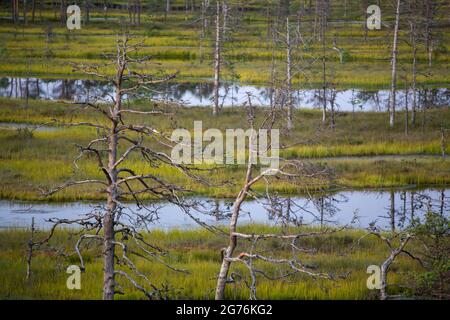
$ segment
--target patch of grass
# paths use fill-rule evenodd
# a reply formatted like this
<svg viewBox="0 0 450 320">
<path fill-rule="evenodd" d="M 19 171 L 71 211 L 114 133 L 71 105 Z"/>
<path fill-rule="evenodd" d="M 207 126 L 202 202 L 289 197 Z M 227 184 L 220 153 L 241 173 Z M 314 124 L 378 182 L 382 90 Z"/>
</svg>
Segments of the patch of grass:
<svg viewBox="0 0 450 320">
<path fill-rule="evenodd" d="M 301 159 L 331 168 L 334 172 L 335 180 L 326 185 L 297 185 L 277 180 L 272 185 L 273 190 L 284 193 L 296 194 L 321 188 L 332 188 L 336 185 L 345 188 L 377 188 L 409 185 L 426 186 L 450 184 L 450 160 L 440 158 L 440 123 L 450 122 L 450 114 L 446 108 L 427 111 L 427 119 L 423 132 L 421 126 L 412 126 L 409 135 L 405 136 L 400 121 L 393 130 L 387 127 L 387 116 L 383 113 L 339 113 L 335 130 L 321 126 L 321 113 L 315 110 L 297 110 L 295 114 L 295 130 L 289 135 L 281 136 L 281 144 L 288 147 L 281 151 L 281 156 L 290 159 Z M 102 174 L 92 160 L 79 161 L 79 170 L 74 172 L 73 159 L 78 155 L 76 145 L 83 145 L 98 135 L 96 130 L 80 127 L 68 128 L 64 127 L 34 128 L 55 118 L 65 121 L 98 121 L 105 123 L 99 116 L 87 110 L 78 110 L 71 106 L 55 102 L 30 100 L 28 106 L 24 106 L 21 99 L 0 99 L 0 122 L 31 124 L 29 131 L 13 129 L 0 129 L 0 141 L 2 148 L 0 155 L 0 197 L 8 199 L 40 200 L 39 187 L 52 188 L 70 178 L 101 178 Z M 127 115 L 127 121 L 152 126 L 169 135 L 174 128 L 185 128 L 192 131 L 194 121 L 202 121 L 204 129 L 211 128 L 225 129 L 246 127 L 244 110 L 240 107 L 225 109 L 219 117 L 211 117 L 208 108 L 181 108 L 166 106 L 178 115 L 174 118 L 157 116 L 141 117 L 137 115 Z M 153 173 L 171 182 L 191 189 L 193 194 L 217 197 L 233 197 L 238 191 L 238 184 L 242 180 L 245 170 L 244 166 L 228 166 L 215 170 L 209 178 L 214 182 L 230 181 L 238 183 L 218 188 L 209 187 L 192 181 L 177 171 L 167 167 L 151 168 L 136 156 L 132 156 L 126 165 L 141 173 Z M 97 200 L 105 196 L 95 187 L 79 186 L 54 195 L 50 201 L 62 201 L 86 199 Z M 133 108 L 148 110 L 152 106 L 135 100 Z M 263 191 L 265 186 L 261 183 L 254 186 L 256 190 Z M 258 110 L 257 118 L 262 117 Z"/>
<path fill-rule="evenodd" d="M 366 288 L 367 266 L 374 264 L 378 265 L 389 255 L 386 246 L 374 237 L 365 238 L 356 251 L 348 251 L 352 244 L 362 235 L 362 231 L 350 230 L 320 238 L 305 239 L 304 246 L 313 246 L 320 249 L 317 254 L 309 258 L 305 258 L 305 263 L 314 262 L 318 270 L 338 274 L 350 272 L 347 278 L 338 281 L 316 280 L 300 275 L 295 275 L 280 281 L 271 281 L 258 276 L 258 298 L 263 299 L 370 299 L 377 298 L 375 291 L 371 291 Z M 94 246 L 83 248 L 83 255 L 86 262 L 86 272 L 82 274 L 81 282 L 82 290 L 67 290 L 66 285 L 67 276 L 65 269 L 70 264 L 77 264 L 76 256 L 71 256 L 67 261 L 48 251 L 37 251 L 32 264 L 33 275 L 31 280 L 25 281 L 26 260 L 25 259 L 26 245 L 29 235 L 28 231 L 8 229 L 0 231 L 0 267 L 3 271 L 0 275 L 0 299 L 101 299 L 102 268 L 99 248 Z M 201 229 L 196 230 L 175 230 L 167 232 L 156 230 L 145 235 L 146 239 L 156 245 L 168 249 L 170 254 L 166 259 L 175 267 L 188 269 L 191 274 L 187 275 L 170 270 L 157 262 L 150 262 L 136 257 L 136 265 L 158 286 L 165 284 L 174 290 L 171 297 L 177 299 L 212 299 L 216 275 L 220 266 L 220 250 L 226 240 Z M 392 267 L 389 277 L 389 284 L 398 284 L 405 283 L 409 273 L 420 272 L 420 266 L 401 256 Z M 243 281 L 227 285 L 226 297 L 230 299 L 248 299 L 249 292 Z M 71 230 L 57 232 L 53 244 L 63 244 L 66 250 L 71 253 L 77 237 L 70 237 Z M 125 294 L 116 299 L 144 299 L 143 295 L 132 288 L 122 279 L 118 278 L 119 283 L 125 288 Z M 265 241 L 262 249 L 269 253 L 275 249 L 277 255 L 289 255 L 289 248 Z M 261 225 L 243 225 L 240 231 L 247 232 L 275 231 L 273 227 Z M 242 266 L 235 264 L 232 270 L 241 274 L 248 282 L 248 273 Z M 272 274 L 276 274 L 280 271 L 269 265 L 264 264 L 259 267 Z M 241 241 L 236 251 L 248 249 L 249 243 Z M 390 293 L 399 291 L 393 286 Z"/>
</svg>

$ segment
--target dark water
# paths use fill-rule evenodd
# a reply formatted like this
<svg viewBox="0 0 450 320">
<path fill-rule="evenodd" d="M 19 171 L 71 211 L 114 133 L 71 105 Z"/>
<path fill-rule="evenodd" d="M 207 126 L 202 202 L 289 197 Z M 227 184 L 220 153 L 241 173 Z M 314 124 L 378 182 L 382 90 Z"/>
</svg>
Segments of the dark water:
<svg viewBox="0 0 450 320">
<path fill-rule="evenodd" d="M 450 189 L 437 190 L 433 189 L 419 191 L 403 190 L 393 192 L 389 191 L 349 191 L 308 199 L 300 197 L 292 197 L 290 220 L 299 223 L 307 223 L 329 225 L 337 225 L 348 224 L 356 214 L 359 218 L 353 227 L 367 227 L 370 222 L 377 221 L 378 225 L 388 228 L 394 227 L 399 228 L 408 225 L 413 217 L 420 218 L 427 210 L 447 215 L 450 214 Z M 45 219 L 54 218 L 76 218 L 93 210 L 97 204 L 80 202 L 57 204 L 30 203 L 1 200 L 0 205 L 0 227 L 29 227 L 33 216 L 38 227 L 45 229 L 51 225 Z M 151 228 L 166 229 L 186 229 L 198 227 L 198 223 L 185 214 L 176 206 L 166 203 L 158 203 L 159 219 L 152 224 Z M 244 204 L 240 218 L 240 222 L 245 223 L 253 222 L 271 224 L 283 224 L 282 219 L 275 213 L 268 214 L 263 205 L 254 201 L 249 201 Z M 195 218 L 212 225 L 218 225 L 228 223 L 228 215 L 217 215 L 216 212 L 230 212 L 232 200 L 214 200 L 207 203 L 207 214 L 194 214 Z"/>
<path fill-rule="evenodd" d="M 60 99 L 78 101 L 94 100 L 97 98 L 108 99 L 114 88 L 100 81 L 86 80 L 23 78 L 0 78 L 0 97 L 58 100 Z M 334 96 L 334 106 L 336 110 L 345 111 L 384 111 L 388 104 L 389 90 L 378 90 L 346 89 L 348 90 L 331 91 L 327 92 L 328 109 L 331 107 L 331 97 Z M 203 83 L 168 83 L 163 85 L 155 86 L 153 92 L 144 94 L 156 100 L 179 101 L 189 106 L 210 106 L 213 95 L 213 83 Z M 267 87 L 247 85 L 231 85 L 225 84 L 220 87 L 220 104 L 226 107 L 240 105 L 247 100 L 247 93 L 252 93 L 254 105 L 269 105 L 274 98 L 275 92 Z M 445 88 L 418 90 L 416 98 L 419 105 L 424 105 L 435 107 L 448 106 L 450 102 L 450 89 Z M 296 91 L 293 98 L 296 106 L 303 108 L 314 108 L 322 105 L 320 89 L 306 89 Z M 405 101 L 405 92 L 400 90 L 398 96 L 398 108 L 403 108 Z M 409 106 L 412 100 L 412 93 L 408 93 Z"/>
</svg>

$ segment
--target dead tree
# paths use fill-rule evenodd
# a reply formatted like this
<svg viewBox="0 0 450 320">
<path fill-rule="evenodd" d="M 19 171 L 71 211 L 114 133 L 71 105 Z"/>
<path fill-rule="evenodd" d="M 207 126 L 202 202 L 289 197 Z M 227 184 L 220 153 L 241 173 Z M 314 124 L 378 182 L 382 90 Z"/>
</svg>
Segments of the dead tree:
<svg viewBox="0 0 450 320">
<path fill-rule="evenodd" d="M 290 131 L 294 127 L 293 122 L 293 111 L 294 105 L 292 97 L 292 58 L 293 60 L 292 53 L 292 47 L 293 45 L 291 39 L 291 34 L 289 21 L 289 17 L 286 17 L 286 55 L 287 59 L 286 64 L 286 80 L 287 102 L 287 127 Z"/>
<path fill-rule="evenodd" d="M 294 91 L 294 79 L 301 74 L 306 76 L 306 72 L 315 61 L 303 49 L 307 47 L 309 43 L 302 32 L 299 23 L 296 28 L 292 28 L 289 16 L 284 19 L 284 24 L 280 27 L 277 23 L 273 23 L 271 31 L 272 33 L 272 43 L 271 80 L 272 92 L 276 92 L 274 97 L 272 93 L 270 106 L 273 107 L 277 106 L 285 110 L 286 116 L 286 126 L 287 130 L 291 130 L 295 128 L 294 121 L 295 102 L 293 97 Z M 279 71 L 276 64 L 275 50 L 279 44 L 286 52 L 285 66 Z M 280 90 L 276 90 L 279 85 Z"/>
<path fill-rule="evenodd" d="M 328 83 L 327 85 L 326 56 L 326 33 L 327 19 L 328 19 L 327 15 L 327 11 L 326 0 L 320 0 L 320 10 L 319 8 L 320 16 L 320 35 L 319 39 L 322 44 L 322 87 L 323 91 L 322 100 L 323 105 L 322 108 L 322 125 L 326 125 L 326 120 L 327 98 L 327 89 Z"/>
<path fill-rule="evenodd" d="M 141 231 L 148 230 L 148 224 L 157 219 L 160 206 L 155 203 L 144 203 L 142 199 L 145 195 L 172 203 L 180 207 L 187 215 L 196 204 L 195 200 L 185 202 L 182 195 L 185 189 L 164 180 L 157 173 L 137 172 L 130 167 L 131 161 L 139 160 L 148 163 L 154 170 L 164 165 L 174 168 L 193 179 L 201 180 L 192 167 L 175 163 L 167 153 L 148 146 L 147 140 L 154 141 L 158 146 L 170 147 L 172 141 L 152 126 L 128 123 L 126 118 L 136 115 L 155 117 L 169 115 L 160 109 L 144 110 L 135 110 L 124 104 L 124 97 L 131 98 L 142 90 L 151 90 L 152 85 L 166 83 L 177 75 L 156 76 L 135 71 L 149 63 L 149 56 L 139 56 L 138 51 L 143 43 L 136 43 L 127 34 L 117 39 L 117 49 L 115 54 L 104 54 L 108 62 L 97 64 L 73 64 L 74 70 L 110 83 L 114 88 L 114 92 L 107 101 L 98 97 L 90 97 L 87 102 L 73 103 L 83 110 L 90 110 L 102 116 L 104 120 L 96 122 L 67 122 L 54 120 L 60 125 L 69 127 L 78 126 L 95 128 L 99 135 L 87 144 L 78 146 L 80 153 L 74 162 L 75 169 L 79 168 L 77 163 L 83 159 L 87 161 L 94 160 L 104 178 L 72 179 L 53 189 L 45 192 L 46 197 L 68 188 L 83 185 L 98 185 L 106 197 L 106 203 L 96 208 L 91 212 L 73 220 L 61 219 L 51 219 L 54 224 L 51 235 L 58 225 L 77 225 L 81 228 L 75 249 L 80 259 L 81 269 L 85 268 L 80 246 L 87 240 L 101 244 L 103 261 L 103 299 L 110 300 L 120 291 L 117 278 L 121 276 L 150 299 L 164 298 L 164 288 L 159 288 L 144 274 L 138 270 L 131 257 L 138 256 L 150 261 L 160 262 L 173 270 L 185 272 L 174 268 L 164 261 L 165 251 L 149 243 Z M 137 209 L 130 208 L 123 200 L 134 200 Z M 112 76 L 107 71 L 112 68 L 116 71 Z M 118 263 L 123 269 L 116 268 Z M 127 267 L 129 271 L 122 270 Z"/>
<path fill-rule="evenodd" d="M 220 0 L 216 0 L 216 5 L 215 30 L 215 38 L 214 61 L 214 91 L 213 104 L 214 102 L 213 109 L 213 115 L 217 115 L 219 111 L 219 94 L 221 71 L 221 45 L 222 45 L 221 41 L 222 37 L 221 34 L 222 30 L 221 23 L 221 4 Z"/>
<path fill-rule="evenodd" d="M 305 263 L 300 259 L 299 254 L 304 253 L 313 253 L 314 249 L 301 247 L 299 240 L 308 237 L 314 237 L 338 231 L 342 229 L 327 228 L 318 232 L 312 231 L 298 231 L 298 233 L 250 234 L 239 232 L 238 227 L 238 220 L 245 200 L 254 199 L 263 205 L 269 213 L 281 214 L 279 208 L 294 207 L 292 199 L 285 200 L 269 192 L 270 178 L 274 177 L 281 179 L 286 179 L 292 182 L 300 179 L 309 181 L 312 185 L 328 178 L 328 169 L 318 168 L 296 160 L 292 161 L 283 161 L 278 169 L 261 169 L 260 173 L 255 173 L 255 158 L 259 153 L 254 149 L 256 136 L 255 127 L 272 129 L 278 112 L 272 109 L 263 119 L 258 127 L 255 122 L 255 113 L 249 96 L 246 106 L 248 110 L 248 121 L 251 132 L 249 139 L 248 162 L 243 185 L 236 197 L 233 206 L 228 231 L 229 231 L 227 248 L 222 249 L 222 260 L 215 292 L 215 300 L 225 300 L 225 291 L 226 285 L 230 280 L 231 267 L 233 263 L 241 263 L 248 269 L 251 280 L 249 285 L 250 293 L 250 299 L 257 299 L 257 274 L 269 279 L 273 278 L 255 266 L 255 262 L 260 262 L 287 268 L 289 270 L 282 278 L 286 278 L 295 274 L 303 274 L 314 278 L 337 279 L 337 276 L 326 273 L 318 272 L 311 266 Z M 292 251 L 292 256 L 288 258 L 273 257 L 263 253 L 258 252 L 258 243 L 267 239 L 276 239 L 282 241 L 287 241 Z M 239 240 L 246 241 L 251 245 L 249 251 L 235 253 Z M 266 182 L 266 194 L 261 194 L 252 189 L 258 182 Z M 284 217 L 289 217 L 287 222 L 299 222 L 292 214 L 290 208 Z"/>
<path fill-rule="evenodd" d="M 384 242 L 388 247 L 390 251 L 389 256 L 382 262 L 380 269 L 380 299 L 383 300 L 389 299 L 389 296 L 387 292 L 388 283 L 387 279 L 390 266 L 394 263 L 396 259 L 400 254 L 404 254 L 418 260 L 415 256 L 413 256 L 410 252 L 406 250 L 406 246 L 414 236 L 412 230 L 408 229 L 397 232 L 390 235 L 389 237 L 384 235 L 383 231 L 373 225 L 369 229 L 368 234 L 374 235 Z"/>
<path fill-rule="evenodd" d="M 409 8 L 408 21 L 410 28 L 410 43 L 413 59 L 412 57 L 412 61 L 411 76 L 412 76 L 411 83 L 412 96 L 411 111 L 411 124 L 414 126 L 416 122 L 417 96 L 417 62 L 418 40 L 419 40 L 418 31 L 419 24 L 418 21 L 420 18 L 417 12 L 418 10 L 417 1 L 411 1 L 409 4 Z"/>
<path fill-rule="evenodd" d="M 396 5 L 394 30 L 392 51 L 391 66 L 391 85 L 389 105 L 390 119 L 390 127 L 393 128 L 395 124 L 395 115 L 396 101 L 397 79 L 397 66 L 398 44 L 398 38 L 400 18 L 400 0 L 397 0 Z"/>
<path fill-rule="evenodd" d="M 27 280 L 31 278 L 32 271 L 31 270 L 32 259 L 34 246 L 35 246 L 34 238 L 35 232 L 35 220 L 33 216 L 32 219 L 32 220 L 30 232 L 30 238 L 27 244 L 28 249 L 27 252 L 27 265 L 26 278 Z"/>
<path fill-rule="evenodd" d="M 11 0 L 11 14 L 12 20 L 15 24 L 16 23 L 19 21 L 19 0 Z"/>
</svg>

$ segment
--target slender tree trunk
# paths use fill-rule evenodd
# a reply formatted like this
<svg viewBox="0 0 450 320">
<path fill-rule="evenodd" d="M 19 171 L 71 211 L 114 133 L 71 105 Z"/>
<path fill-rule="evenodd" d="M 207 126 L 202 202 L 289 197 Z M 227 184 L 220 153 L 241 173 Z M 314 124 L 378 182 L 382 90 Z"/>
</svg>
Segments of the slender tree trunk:
<svg viewBox="0 0 450 320">
<path fill-rule="evenodd" d="M 11 17 L 13 22 L 16 23 L 17 21 L 17 1 L 19 0 L 11 0 Z"/>
<path fill-rule="evenodd" d="M 405 89 L 405 135 L 408 136 L 409 132 L 409 113 L 408 98 L 409 90 L 407 89 Z"/>
<path fill-rule="evenodd" d="M 287 66 L 286 70 L 287 98 L 287 102 L 288 106 L 287 111 L 287 125 L 288 129 L 293 129 L 293 112 L 292 89 L 292 48 L 290 31 L 289 16 L 286 19 L 286 44 Z"/>
<path fill-rule="evenodd" d="M 442 158 L 445 159 L 446 153 L 446 147 L 445 134 L 445 130 L 442 126 L 441 129 L 441 150 Z"/>
<path fill-rule="evenodd" d="M 397 5 L 395 19 L 394 35 L 392 53 L 392 80 L 391 84 L 390 105 L 389 103 L 390 111 L 390 128 L 394 127 L 395 123 L 395 108 L 396 100 L 397 78 L 397 65 L 398 43 L 398 32 L 399 28 L 400 10 L 400 0 L 397 0 Z"/>
<path fill-rule="evenodd" d="M 424 89 L 424 99 L 422 107 L 422 125 L 421 123 L 422 129 L 422 135 L 426 134 L 425 133 L 426 115 L 426 110 L 428 107 L 428 89 Z"/>
<path fill-rule="evenodd" d="M 23 15 L 24 25 L 27 25 L 27 11 L 28 9 L 27 0 L 23 0 Z"/>
<path fill-rule="evenodd" d="M 245 198 L 243 194 L 235 201 L 234 208 L 230 223 L 230 240 L 228 246 L 225 250 L 223 256 L 222 264 L 219 273 L 218 280 L 216 288 L 215 297 L 216 300 L 224 300 L 225 296 L 225 288 L 229 270 L 231 263 L 228 259 L 232 257 L 235 249 L 237 245 L 237 237 L 233 234 L 237 229 L 237 223 L 241 204 Z"/>
<path fill-rule="evenodd" d="M 428 56 L 428 67 L 431 68 L 432 64 L 432 57 L 433 47 L 431 29 L 431 24 L 433 20 L 433 7 L 432 0 L 425 0 L 425 8 L 426 12 L 425 13 L 426 17 L 425 26 L 425 40 L 426 48 Z"/>
<path fill-rule="evenodd" d="M 27 108 L 28 107 L 29 97 L 29 78 L 26 78 L 25 83 L 25 102 L 26 100 L 25 104 Z M 28 66 L 29 68 L 29 65 Z"/>
<path fill-rule="evenodd" d="M 61 0 L 60 5 L 60 19 L 61 23 L 65 24 L 67 20 L 67 13 L 66 0 Z"/>
<path fill-rule="evenodd" d="M 141 0 L 138 0 L 137 7 L 137 23 L 139 27 L 141 24 L 141 18 L 142 4 Z"/>
<path fill-rule="evenodd" d="M 106 212 L 103 221 L 104 232 L 103 247 L 103 254 L 104 262 L 103 269 L 104 273 L 103 292 L 103 300 L 113 300 L 115 293 L 115 263 L 114 259 L 115 253 L 115 221 L 116 217 L 118 192 L 117 185 L 117 179 L 118 173 L 116 168 L 118 148 L 118 141 L 119 137 L 118 126 L 120 123 L 120 113 L 122 101 L 122 83 L 125 66 L 125 62 L 118 56 L 117 66 L 115 98 L 115 102 L 113 108 L 110 113 L 111 123 L 110 135 L 108 139 L 108 168 L 109 184 L 107 190 L 107 199 Z"/>
<path fill-rule="evenodd" d="M 323 228 L 324 224 L 324 197 L 320 197 L 320 225 L 321 229 Z"/>
<path fill-rule="evenodd" d="M 395 257 L 391 253 L 391 255 L 381 266 L 381 272 L 380 276 L 381 280 L 380 297 L 381 300 L 385 300 L 388 298 L 387 289 L 387 277 L 389 268 Z"/>
<path fill-rule="evenodd" d="M 390 256 L 385 260 L 381 266 L 381 272 L 380 276 L 381 278 L 380 299 L 385 301 L 388 297 L 387 290 L 387 279 L 388 273 L 390 266 L 395 260 L 398 255 L 403 252 L 404 249 L 411 237 L 411 236 L 407 235 L 406 239 L 402 239 L 400 244 L 398 248 L 392 250 Z"/>
<path fill-rule="evenodd" d="M 89 23 L 90 19 L 90 7 L 89 0 L 85 0 L 84 3 L 85 16 L 85 20 L 84 23 L 87 24 Z"/>
<path fill-rule="evenodd" d="M 103 255 L 104 259 L 103 268 L 104 273 L 103 290 L 103 300 L 113 300 L 115 293 L 115 263 L 114 259 L 115 251 L 115 235 L 114 224 L 117 205 L 116 201 L 117 197 L 117 189 L 116 185 L 117 177 L 117 171 L 115 167 L 115 164 L 117 160 L 118 140 L 117 126 L 119 123 L 119 112 L 121 108 L 121 101 L 122 97 L 120 93 L 120 85 L 116 90 L 114 108 L 111 115 L 112 120 L 111 133 L 109 140 L 108 172 L 111 180 L 109 184 L 107 195 L 107 210 L 103 219 L 104 230 Z M 121 80 L 121 75 L 116 78 Z M 119 70 L 120 75 L 123 71 Z"/>
<path fill-rule="evenodd" d="M 35 224 L 35 219 L 36 218 L 32 217 L 31 230 L 30 229 L 31 233 L 30 238 L 28 242 L 27 259 L 27 265 L 26 278 L 28 281 L 31 277 L 32 273 L 31 267 L 32 263 L 33 251 L 34 244 Z"/>
<path fill-rule="evenodd" d="M 413 96 L 412 105 L 411 124 L 414 126 L 416 122 L 416 107 L 417 102 L 416 91 L 417 66 L 417 55 L 416 32 L 414 23 L 411 23 L 412 45 L 413 60 L 412 67 L 412 86 Z"/>
<path fill-rule="evenodd" d="M 336 126 L 335 121 L 335 106 L 336 92 L 331 92 L 330 103 L 330 128 L 334 130 Z M 331 89 L 332 91 L 335 89 Z"/>
<path fill-rule="evenodd" d="M 103 282 L 103 300 L 113 300 L 115 293 L 115 276 L 114 257 L 115 247 L 114 240 L 115 242 L 114 223 L 114 216 L 116 208 L 116 203 L 112 200 L 112 196 L 108 196 L 107 207 L 107 211 L 103 220 L 104 228 L 103 257 L 104 255 L 103 268 L 104 277 Z M 111 189 L 110 192 L 114 192 Z"/>
<path fill-rule="evenodd" d="M 235 234 L 237 230 L 237 225 L 242 203 L 244 202 L 251 187 L 252 174 L 253 152 L 249 152 L 248 163 L 247 171 L 245 180 L 245 184 L 239 193 L 234 203 L 233 208 L 233 212 L 230 220 L 229 233 L 229 242 L 227 248 L 224 250 L 221 267 L 219 273 L 216 289 L 215 296 L 215 300 L 223 300 L 225 297 L 225 290 L 228 274 L 230 268 L 231 262 L 230 260 L 233 256 L 234 251 L 237 245 L 237 238 Z M 251 145 L 254 138 L 253 133 L 252 133 L 249 140 Z M 251 108 L 250 97 L 249 99 L 249 104 Z"/>
<path fill-rule="evenodd" d="M 35 21 L 36 5 L 36 0 L 32 0 L 32 23 L 36 22 Z"/>
<path fill-rule="evenodd" d="M 326 54 L 325 45 L 325 36 L 324 31 L 321 32 L 322 42 L 322 47 L 323 51 L 322 56 L 322 65 L 323 89 L 323 93 L 322 104 L 323 102 L 322 111 L 322 125 L 326 125 L 326 108 L 327 104 L 326 89 L 327 86 L 326 81 L 326 61 L 325 52 Z M 320 27 L 323 28 L 323 26 Z"/>
<path fill-rule="evenodd" d="M 394 233 L 396 229 L 395 220 L 395 194 L 393 190 L 391 190 L 390 195 L 390 218 L 391 232 Z"/>
<path fill-rule="evenodd" d="M 107 0 L 104 0 L 104 10 L 103 8 L 104 12 L 104 20 L 106 23 L 107 19 L 108 11 Z"/>
<path fill-rule="evenodd" d="M 171 7 L 170 0 L 166 0 L 165 16 L 165 19 L 167 19 L 167 16 L 170 11 L 171 11 Z"/>
<path fill-rule="evenodd" d="M 214 98 L 213 115 L 218 115 L 219 109 L 219 89 L 220 83 L 221 61 L 221 35 L 220 18 L 221 4 L 219 0 L 217 0 L 216 23 L 216 36 L 215 41 L 214 64 Z"/>
</svg>

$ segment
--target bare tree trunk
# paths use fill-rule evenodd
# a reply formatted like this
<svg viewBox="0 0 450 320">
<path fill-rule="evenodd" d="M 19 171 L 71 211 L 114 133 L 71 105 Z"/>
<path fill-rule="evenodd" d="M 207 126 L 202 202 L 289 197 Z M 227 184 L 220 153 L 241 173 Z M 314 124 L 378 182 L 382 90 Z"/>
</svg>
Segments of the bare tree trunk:
<svg viewBox="0 0 450 320">
<path fill-rule="evenodd" d="M 65 24 L 67 19 L 66 2 L 66 0 L 61 0 L 60 5 L 60 19 L 61 23 Z"/>
<path fill-rule="evenodd" d="M 396 255 L 394 250 L 394 252 L 387 258 L 389 259 L 385 260 L 381 266 L 381 272 L 380 276 L 381 280 L 380 289 L 380 299 L 385 301 L 388 297 L 387 290 L 387 279 L 388 271 L 390 266 L 394 260 Z"/>
<path fill-rule="evenodd" d="M 28 8 L 27 4 L 27 0 L 23 0 L 23 15 L 24 25 L 27 25 L 27 10 Z"/>
<path fill-rule="evenodd" d="M 405 90 L 405 135 L 408 136 L 409 132 L 409 114 L 408 97 L 409 91 L 407 87 Z"/>
<path fill-rule="evenodd" d="M 326 81 L 326 60 L 325 53 L 326 55 L 325 44 L 325 33 L 323 29 L 325 27 L 321 26 L 322 30 L 321 32 L 322 42 L 322 50 L 323 48 L 322 57 L 322 61 L 323 91 L 323 96 L 322 101 L 323 105 L 322 110 L 322 125 L 326 125 L 326 108 L 327 104 L 326 89 L 327 86 Z"/>
<path fill-rule="evenodd" d="M 232 258 L 235 249 L 237 245 L 237 237 L 235 234 L 237 231 L 237 225 L 242 203 L 244 202 L 253 183 L 254 183 L 255 179 L 252 180 L 253 152 L 249 151 L 247 170 L 245 179 L 245 183 L 243 187 L 240 191 L 233 205 L 233 212 L 230 220 L 229 233 L 229 242 L 227 247 L 224 251 L 216 288 L 215 297 L 216 300 L 223 300 L 225 297 L 225 288 L 229 270 L 231 263 L 230 259 Z M 254 141 L 253 130 L 249 141 L 250 145 Z M 249 108 L 252 108 L 250 97 L 249 98 Z M 253 124 L 251 128 L 253 129 Z"/>
<path fill-rule="evenodd" d="M 137 0 L 137 23 L 139 27 L 141 24 L 141 18 L 142 4 L 141 0 Z"/>
<path fill-rule="evenodd" d="M 446 153 L 446 147 L 445 134 L 445 130 L 442 126 L 441 129 L 441 150 L 442 158 L 445 159 Z"/>
<path fill-rule="evenodd" d="M 221 5 L 220 0 L 217 0 L 216 23 L 216 35 L 215 42 L 214 65 L 214 97 L 213 115 L 217 115 L 219 111 L 219 89 L 220 83 L 221 61 L 221 36 L 220 17 Z"/>
<path fill-rule="evenodd" d="M 393 263 L 398 255 L 403 252 L 405 247 L 411 238 L 411 235 L 407 234 L 405 238 L 400 240 L 400 243 L 399 247 L 392 250 L 390 256 L 385 260 L 381 266 L 381 272 L 380 276 L 381 278 L 380 299 L 385 301 L 388 297 L 387 290 L 387 278 L 390 265 Z"/>
<path fill-rule="evenodd" d="M 417 42 L 416 31 L 415 26 L 413 22 L 410 23 L 411 27 L 411 31 L 412 49 L 413 56 L 412 71 L 412 87 L 413 93 L 411 121 L 412 125 L 415 125 L 416 121 L 416 106 L 417 102 L 416 91 L 417 69 L 417 45 L 416 40 Z"/>
<path fill-rule="evenodd" d="M 292 47 L 290 31 L 289 16 L 286 19 L 286 43 L 287 65 L 286 69 L 287 101 L 288 106 L 287 111 L 287 129 L 293 129 L 293 112 L 292 89 Z"/>
<path fill-rule="evenodd" d="M 12 7 L 11 13 L 11 17 L 13 22 L 16 23 L 17 21 L 17 15 L 18 5 L 17 1 L 19 0 L 11 0 L 11 6 L 12 4 L 11 9 Z"/>
<path fill-rule="evenodd" d="M 104 271 L 103 294 L 103 300 L 113 300 L 115 293 L 115 265 L 114 261 L 115 249 L 115 235 L 114 224 L 117 205 L 117 189 L 116 185 L 117 177 L 117 171 L 115 166 L 117 159 L 118 139 L 117 126 L 119 122 L 119 113 L 121 108 L 120 79 L 121 81 L 123 70 L 120 64 L 117 77 L 119 86 L 116 89 L 114 110 L 111 115 L 112 121 L 111 133 L 112 133 L 109 139 L 108 173 L 110 177 L 107 196 L 107 211 L 106 211 L 103 223 L 104 227 L 104 237 L 103 241 L 104 253 L 103 251 L 104 260 L 103 271 Z"/>
<path fill-rule="evenodd" d="M 107 21 L 108 11 L 107 0 L 104 0 L 104 10 L 103 8 L 104 12 L 104 21 Z"/>
<path fill-rule="evenodd" d="M 324 197 L 320 197 L 320 225 L 321 229 L 323 228 L 324 224 Z"/>
<path fill-rule="evenodd" d="M 171 7 L 170 0 L 166 0 L 165 16 L 165 19 L 167 19 L 167 16 L 170 11 L 171 11 Z"/>
<path fill-rule="evenodd" d="M 397 65 L 398 43 L 398 32 L 399 28 L 400 10 L 400 0 L 397 0 L 397 5 L 395 19 L 394 35 L 392 53 L 392 73 L 390 101 L 389 105 L 390 113 L 390 128 L 394 127 L 395 123 L 395 108 L 396 100 L 397 78 Z"/>
<path fill-rule="evenodd" d="M 422 131 L 422 135 L 426 134 L 425 133 L 426 115 L 426 110 L 428 107 L 428 89 L 424 89 L 424 99 L 422 107 L 422 125 L 421 123 Z"/>
<path fill-rule="evenodd" d="M 30 238 L 28 242 L 27 259 L 27 264 L 26 279 L 28 280 L 30 279 L 32 274 L 31 267 L 33 252 L 34 243 L 35 223 L 35 219 L 36 218 L 32 217 L 31 229 L 31 233 Z"/>
<path fill-rule="evenodd" d="M 35 21 L 36 4 L 36 0 L 32 0 L 32 23 L 36 22 Z"/>
<path fill-rule="evenodd" d="M 393 190 L 391 190 L 390 195 L 390 218 L 391 232 L 394 233 L 396 229 L 395 220 L 395 194 Z"/>
<path fill-rule="evenodd" d="M 225 287 L 226 283 L 231 262 L 226 258 L 231 258 L 233 254 L 237 244 L 237 237 L 233 234 L 237 229 L 237 223 L 241 205 L 245 198 L 245 194 L 241 194 L 237 199 L 234 205 L 233 213 L 231 219 L 230 224 L 230 228 L 229 245 L 225 250 L 223 256 L 222 264 L 219 273 L 218 280 L 216 288 L 215 297 L 216 300 L 224 300 L 225 296 Z"/>
<path fill-rule="evenodd" d="M 28 107 L 29 97 L 29 78 L 26 78 L 25 83 L 25 106 Z M 28 67 L 29 69 L 29 65 L 28 63 Z"/>
<path fill-rule="evenodd" d="M 425 40 L 426 48 L 428 56 L 428 67 L 431 68 L 432 64 L 432 59 L 433 47 L 431 30 L 431 26 L 433 19 L 433 4 L 431 0 L 426 0 L 425 3 L 425 14 L 426 18 L 425 25 Z"/>
<path fill-rule="evenodd" d="M 85 19 L 84 23 L 87 24 L 89 23 L 90 17 L 90 7 L 89 0 L 84 0 Z"/>
<path fill-rule="evenodd" d="M 334 130 L 336 126 L 335 121 L 335 101 L 337 93 L 335 89 L 331 89 L 330 98 L 330 128 Z"/>
</svg>

